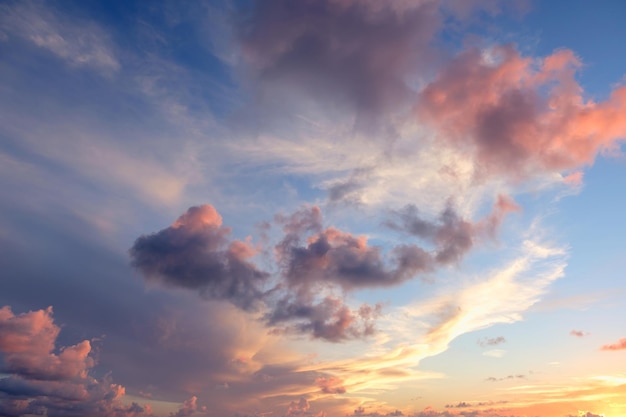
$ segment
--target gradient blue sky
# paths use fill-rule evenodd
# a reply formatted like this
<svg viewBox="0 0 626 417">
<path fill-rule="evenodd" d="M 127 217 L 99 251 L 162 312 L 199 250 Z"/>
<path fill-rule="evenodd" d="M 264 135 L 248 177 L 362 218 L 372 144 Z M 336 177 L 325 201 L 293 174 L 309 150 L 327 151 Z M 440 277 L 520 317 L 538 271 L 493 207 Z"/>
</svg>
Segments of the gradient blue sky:
<svg viewBox="0 0 626 417">
<path fill-rule="evenodd" d="M 174 416 L 241 417 L 266 416 L 553 417 L 626 416 L 626 231 L 625 208 L 626 56 L 622 53 L 626 30 L 626 3 L 619 1 L 292 0 L 172 2 L 69 1 L 4 1 L 0 9 L 0 416 Z"/>
</svg>

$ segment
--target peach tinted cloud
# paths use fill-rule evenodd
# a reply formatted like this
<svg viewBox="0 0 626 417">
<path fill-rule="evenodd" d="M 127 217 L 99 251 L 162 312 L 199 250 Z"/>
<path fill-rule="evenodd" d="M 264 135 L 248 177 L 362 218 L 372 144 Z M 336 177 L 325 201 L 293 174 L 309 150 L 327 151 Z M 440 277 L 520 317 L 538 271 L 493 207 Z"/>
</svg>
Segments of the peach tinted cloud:
<svg viewBox="0 0 626 417">
<path fill-rule="evenodd" d="M 606 100 L 598 102 L 584 99 L 582 88 L 574 78 L 582 63 L 570 50 L 559 50 L 541 60 L 524 57 L 511 45 L 493 47 L 483 50 L 475 48 L 462 52 L 420 93 L 416 109 L 418 119 L 436 129 L 441 139 L 474 153 L 478 165 L 482 167 L 484 175 L 506 174 L 516 179 L 531 177 L 536 170 L 547 171 L 575 170 L 582 166 L 592 164 L 598 153 L 614 149 L 626 136 L 626 120 L 622 117 L 626 103 L 626 87 L 616 88 Z M 579 178 L 575 176 L 569 179 L 575 183 Z"/>
<path fill-rule="evenodd" d="M 626 338 L 621 338 L 619 341 L 613 344 L 609 344 L 602 346 L 601 350 L 607 351 L 611 351 L 626 350 Z"/>
<path fill-rule="evenodd" d="M 83 416 L 106 417 L 110 416 L 123 417 L 150 416 L 151 412 L 150 406 L 143 406 L 133 403 L 129 406 L 125 405 L 120 401 L 125 393 L 125 387 L 113 383 L 108 376 L 100 380 L 92 377 L 90 373 L 95 364 L 90 341 L 85 340 L 73 346 L 57 348 L 56 342 L 61 328 L 53 322 L 52 308 L 15 315 L 9 306 L 0 308 L 0 372 L 9 375 L 0 380 L 0 414 L 9 417 L 28 415 L 46 415 L 50 417 L 64 417 Z"/>
</svg>

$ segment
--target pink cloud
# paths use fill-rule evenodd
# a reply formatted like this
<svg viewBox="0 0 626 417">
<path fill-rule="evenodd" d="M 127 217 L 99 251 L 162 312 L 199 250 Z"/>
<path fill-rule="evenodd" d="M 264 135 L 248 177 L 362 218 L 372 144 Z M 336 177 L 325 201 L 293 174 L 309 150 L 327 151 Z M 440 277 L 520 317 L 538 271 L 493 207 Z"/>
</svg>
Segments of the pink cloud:
<svg viewBox="0 0 626 417">
<path fill-rule="evenodd" d="M 608 344 L 601 347 L 601 350 L 607 351 L 611 351 L 626 350 L 626 338 L 622 338 L 616 343 L 612 344 Z"/>
<path fill-rule="evenodd" d="M 420 94 L 416 110 L 419 119 L 436 129 L 441 139 L 474 152 L 478 163 L 484 170 L 483 174 L 507 174 L 517 179 L 532 176 L 537 170 L 550 171 L 572 170 L 593 163 L 597 153 L 615 148 L 626 136 L 626 120 L 623 115 L 626 104 L 626 87 L 616 88 L 607 100 L 598 103 L 584 99 L 582 89 L 575 80 L 576 72 L 581 65 L 579 60 L 570 50 L 560 50 L 540 61 L 521 56 L 513 46 L 497 46 L 486 50 L 472 49 L 462 52 Z"/>
<path fill-rule="evenodd" d="M 170 416 L 173 417 L 189 417 L 194 415 L 198 410 L 202 411 L 206 411 L 206 407 L 202 406 L 203 407 L 198 407 L 197 402 L 198 398 L 195 396 L 193 396 L 186 400 L 185 400 L 176 413 L 171 413 Z"/>
<path fill-rule="evenodd" d="M 589 334 L 580 330 L 571 330 L 570 333 L 570 335 L 577 337 L 583 337 Z"/>
<path fill-rule="evenodd" d="M 581 186 L 583 183 L 583 177 L 584 175 L 582 171 L 577 171 L 572 173 L 571 173 L 564 177 L 563 179 L 564 183 L 565 183 L 572 186 L 577 187 Z"/>
<path fill-rule="evenodd" d="M 139 237 L 130 250 L 133 265 L 138 269 L 146 280 L 155 282 L 171 287 L 180 287 L 198 291 L 203 296 L 209 299 L 220 299 L 227 300 L 244 309 L 252 309 L 257 305 L 262 295 L 261 287 L 268 275 L 248 260 L 259 251 L 247 241 L 230 240 L 231 229 L 222 225 L 222 218 L 212 205 L 203 205 L 190 208 L 170 226 L 156 233 Z"/>
<path fill-rule="evenodd" d="M 89 355 L 91 351 L 91 344 L 87 339 L 73 346 L 62 348 L 59 354 L 53 353 L 55 341 L 61 329 L 52 322 L 52 308 L 26 313 L 16 316 L 12 312 L 9 307 L 5 305 L 0 311 L 0 350 L 4 355 L 6 371 L 27 376 L 37 380 L 55 380 L 73 378 L 85 378 L 89 369 L 93 367 L 94 361 Z"/>
<path fill-rule="evenodd" d="M 318 377 L 315 382 L 321 389 L 323 393 L 332 394 L 345 394 L 346 390 L 341 379 L 334 377 Z"/>
<path fill-rule="evenodd" d="M 112 383 L 109 376 L 99 380 L 91 376 L 90 372 L 95 364 L 90 341 L 84 340 L 72 346 L 56 348 L 56 341 L 61 328 L 53 322 L 52 308 L 15 315 L 9 306 L 0 308 L 0 363 L 4 364 L 2 372 L 10 376 L 0 379 L 0 394 L 3 398 L 0 404 L 0 414 L 10 417 L 34 414 L 34 415 L 65 416 L 122 417 L 151 416 L 151 408 L 134 403 L 125 407 L 120 400 L 125 395 L 125 387 Z"/>
</svg>

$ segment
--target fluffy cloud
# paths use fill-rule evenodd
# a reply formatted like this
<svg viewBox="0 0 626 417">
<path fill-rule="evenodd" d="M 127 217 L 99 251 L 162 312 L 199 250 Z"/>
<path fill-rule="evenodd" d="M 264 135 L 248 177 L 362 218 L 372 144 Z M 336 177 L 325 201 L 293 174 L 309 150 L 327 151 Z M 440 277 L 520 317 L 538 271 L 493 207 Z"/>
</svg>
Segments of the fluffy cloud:
<svg viewBox="0 0 626 417">
<path fill-rule="evenodd" d="M 485 175 L 506 174 L 516 179 L 526 178 L 542 171 L 575 170 L 584 165 L 591 164 L 599 152 L 615 148 L 618 140 L 626 138 L 626 123 L 621 115 L 626 107 L 626 86 L 615 89 L 607 100 L 597 103 L 583 98 L 582 89 L 574 78 L 582 63 L 570 50 L 560 50 L 541 60 L 535 60 L 523 56 L 512 46 L 495 46 L 487 49 L 470 49 L 462 52 L 420 93 L 416 111 L 418 118 L 436 129 L 441 139 L 474 153 L 477 162 L 483 169 Z"/>
<path fill-rule="evenodd" d="M 169 227 L 153 234 L 139 237 L 130 250 L 132 265 L 140 271 L 146 280 L 153 281 L 172 287 L 180 287 L 197 290 L 206 298 L 227 300 L 244 309 L 253 309 L 262 295 L 261 286 L 269 275 L 247 260 L 256 254 L 256 250 L 248 242 L 228 240 L 232 229 L 223 226 L 221 217 L 210 204 L 197 207 L 192 207 Z"/>
<path fill-rule="evenodd" d="M 276 247 L 279 262 L 288 285 L 303 291 L 319 285 L 335 284 L 346 290 L 396 285 L 413 277 L 418 273 L 430 271 L 433 265 L 431 255 L 421 248 L 413 245 L 400 245 L 391 250 L 391 266 L 386 265 L 379 247 L 368 246 L 366 236 L 355 236 L 332 227 L 322 230 L 320 209 L 316 207 L 301 209 L 291 216 L 284 224 L 285 237 Z M 302 218 L 315 219 L 315 223 L 309 222 L 301 224 Z M 317 233 L 306 233 L 312 231 Z"/>
<path fill-rule="evenodd" d="M 34 414 L 39 415 L 44 414 L 50 417 L 78 417 L 87 415 L 97 417 L 131 417 L 152 415 L 150 406 L 143 407 L 135 403 L 125 407 L 120 400 L 125 392 L 125 387 L 111 382 L 109 376 L 99 380 L 89 375 L 91 370 L 95 364 L 90 343 L 87 339 L 71 347 L 62 347 L 57 351 L 56 342 L 60 329 L 53 321 L 51 308 L 15 315 L 8 306 L 0 308 L 0 358 L 3 365 L 1 372 L 9 375 L 0 380 L 0 411 L 4 416 L 13 417 Z"/>
</svg>

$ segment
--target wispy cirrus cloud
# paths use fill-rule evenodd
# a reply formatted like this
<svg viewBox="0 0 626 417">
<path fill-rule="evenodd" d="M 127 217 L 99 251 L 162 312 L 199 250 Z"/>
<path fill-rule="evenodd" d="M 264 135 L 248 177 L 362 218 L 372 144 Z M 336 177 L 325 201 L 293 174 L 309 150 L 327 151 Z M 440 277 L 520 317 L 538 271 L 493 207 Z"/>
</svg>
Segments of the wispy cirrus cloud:
<svg viewBox="0 0 626 417">
<path fill-rule="evenodd" d="M 51 4 L 32 1 L 25 1 L 12 4 L 5 4 L 0 7 L 0 31 L 4 32 L 4 36 L 16 36 L 50 52 L 70 65 L 76 67 L 86 67 L 99 72 L 108 77 L 120 69 L 120 64 L 108 32 L 93 21 L 74 19 L 69 19 L 65 14 L 54 9 Z"/>
</svg>

